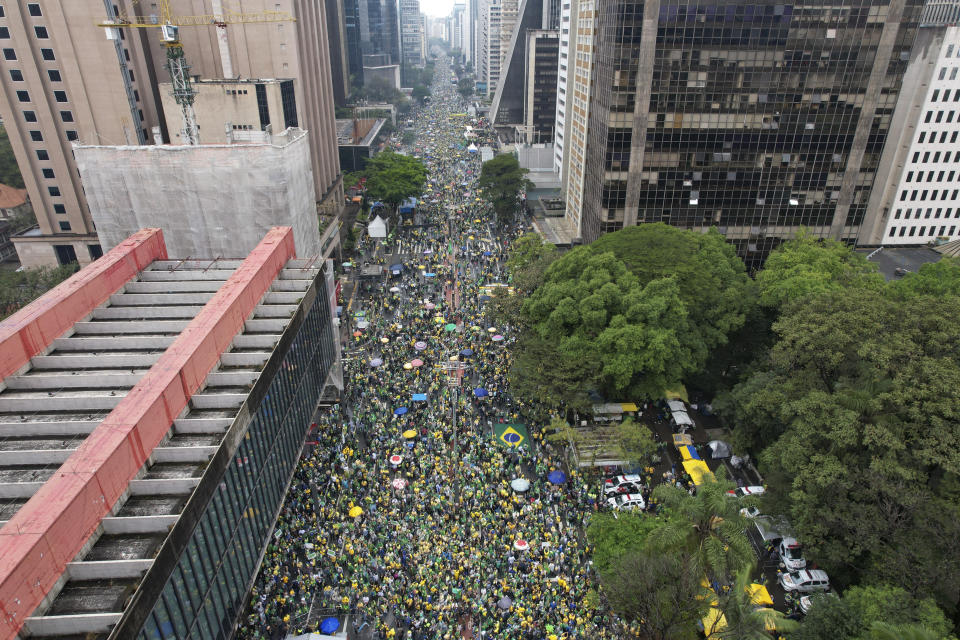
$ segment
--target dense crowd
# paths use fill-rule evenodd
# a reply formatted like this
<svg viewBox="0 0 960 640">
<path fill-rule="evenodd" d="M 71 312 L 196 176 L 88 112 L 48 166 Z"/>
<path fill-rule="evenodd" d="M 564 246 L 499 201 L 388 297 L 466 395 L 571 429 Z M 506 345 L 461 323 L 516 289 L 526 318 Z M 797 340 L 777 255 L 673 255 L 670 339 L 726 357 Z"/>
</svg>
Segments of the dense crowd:
<svg viewBox="0 0 960 640">
<path fill-rule="evenodd" d="M 361 255 L 388 268 L 385 276 L 353 302 L 350 312 L 356 312 L 346 346 L 343 403 L 323 415 L 316 430 L 317 443 L 298 466 L 238 635 L 242 638 L 276 638 L 317 630 L 320 621 L 330 615 L 359 638 L 554 640 L 620 638 L 628 634 L 590 592 L 594 584 L 583 529 L 596 498 L 575 471 L 557 481 L 558 463 L 527 416 L 527 408 L 511 398 L 506 378 L 512 337 L 510 327 L 491 327 L 484 317 L 484 286 L 506 281 L 504 263 L 511 240 L 523 232 L 523 223 L 498 226 L 491 208 L 475 191 L 481 163 L 464 138 L 464 103 L 456 91 L 448 63 L 438 63 L 431 102 L 415 115 L 419 137 L 408 151 L 427 164 L 429 181 L 414 223 L 402 227 L 388 246 L 357 245 Z M 496 436 L 503 423 L 527 423 L 527 434 L 508 442 Z M 389 266 L 402 246 L 402 270 L 395 276 Z"/>
</svg>

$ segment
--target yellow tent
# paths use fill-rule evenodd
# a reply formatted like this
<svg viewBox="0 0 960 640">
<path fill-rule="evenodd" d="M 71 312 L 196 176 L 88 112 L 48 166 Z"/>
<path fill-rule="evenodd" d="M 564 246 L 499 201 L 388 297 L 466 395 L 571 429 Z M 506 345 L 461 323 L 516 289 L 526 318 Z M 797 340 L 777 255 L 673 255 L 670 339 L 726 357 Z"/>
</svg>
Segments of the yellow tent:
<svg viewBox="0 0 960 640">
<path fill-rule="evenodd" d="M 684 385 L 678 384 L 676 387 L 664 390 L 664 395 L 667 400 L 679 399 L 683 401 L 689 405 L 689 401 L 687 391 Z"/>
<path fill-rule="evenodd" d="M 692 438 L 687 434 L 673 434 L 673 443 L 675 447 L 679 448 L 683 446 L 687 446 L 692 445 Z"/>
<path fill-rule="evenodd" d="M 773 606 L 774 603 L 770 594 L 766 587 L 762 584 L 756 583 L 752 583 L 747 587 L 747 591 L 750 596 L 751 602 L 752 604 L 760 606 Z"/>
<path fill-rule="evenodd" d="M 706 481 L 713 481 L 715 478 L 706 463 L 701 460 L 692 460 L 684 460 L 682 464 L 685 470 L 691 477 L 695 485 L 700 486 Z"/>
<path fill-rule="evenodd" d="M 691 460 L 692 458 L 689 452 L 688 446 L 681 446 L 677 448 L 681 455 L 683 461 Z"/>
</svg>

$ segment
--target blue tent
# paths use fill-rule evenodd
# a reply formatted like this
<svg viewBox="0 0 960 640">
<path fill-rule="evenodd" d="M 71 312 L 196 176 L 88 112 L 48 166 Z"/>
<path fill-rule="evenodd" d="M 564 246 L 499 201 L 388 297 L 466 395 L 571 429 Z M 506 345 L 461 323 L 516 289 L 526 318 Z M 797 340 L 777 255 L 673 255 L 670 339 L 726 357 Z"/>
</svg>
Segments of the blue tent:
<svg viewBox="0 0 960 640">
<path fill-rule="evenodd" d="M 402 264 L 397 263 L 397 264 L 390 265 L 389 269 L 393 276 L 394 275 L 400 275 L 403 268 Z"/>
<path fill-rule="evenodd" d="M 567 479 L 565 473 L 559 470 L 556 470 L 551 472 L 548 476 L 548 481 L 553 484 L 557 485 L 564 484 Z"/>
<path fill-rule="evenodd" d="M 417 393 L 412 395 L 412 400 L 415 402 L 422 402 L 427 401 L 427 395 L 422 393 Z"/>
<path fill-rule="evenodd" d="M 467 348 L 460 351 L 460 355 L 469 357 L 473 355 L 474 353 L 475 352 L 471 349 Z"/>
<path fill-rule="evenodd" d="M 436 277 L 436 273 L 426 272 L 423 274 L 425 278 L 431 278 Z"/>
<path fill-rule="evenodd" d="M 493 254 L 489 251 L 484 251 L 482 255 L 486 257 L 488 257 L 492 255 Z"/>
<path fill-rule="evenodd" d="M 481 387 L 479 388 L 475 388 L 474 391 L 474 395 L 479 398 L 485 397 L 489 395 L 487 390 Z"/>
<path fill-rule="evenodd" d="M 404 214 L 408 214 L 413 213 L 417 205 L 417 200 L 415 197 L 411 197 L 401 202 L 398 208 L 399 213 Z"/>
<path fill-rule="evenodd" d="M 339 620 L 335 617 L 329 617 L 324 619 L 321 623 L 320 627 L 320 631 L 325 634 L 331 634 L 337 631 L 339 627 Z"/>
<path fill-rule="evenodd" d="M 395 409 L 394 414 L 400 416 L 405 414 L 408 412 L 408 408 L 404 406 L 403 407 L 399 407 Z"/>
</svg>

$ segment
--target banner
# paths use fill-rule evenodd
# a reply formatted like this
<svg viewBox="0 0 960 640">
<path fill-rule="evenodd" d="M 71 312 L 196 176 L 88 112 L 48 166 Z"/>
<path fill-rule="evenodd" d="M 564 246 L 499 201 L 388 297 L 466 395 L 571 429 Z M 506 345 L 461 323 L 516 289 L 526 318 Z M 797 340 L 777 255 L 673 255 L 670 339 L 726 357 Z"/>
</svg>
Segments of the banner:
<svg viewBox="0 0 960 640">
<path fill-rule="evenodd" d="M 508 446 L 519 446 L 526 443 L 528 437 L 528 433 L 524 424 L 520 423 L 498 423 L 494 425 L 494 436 L 496 440 Z"/>
</svg>

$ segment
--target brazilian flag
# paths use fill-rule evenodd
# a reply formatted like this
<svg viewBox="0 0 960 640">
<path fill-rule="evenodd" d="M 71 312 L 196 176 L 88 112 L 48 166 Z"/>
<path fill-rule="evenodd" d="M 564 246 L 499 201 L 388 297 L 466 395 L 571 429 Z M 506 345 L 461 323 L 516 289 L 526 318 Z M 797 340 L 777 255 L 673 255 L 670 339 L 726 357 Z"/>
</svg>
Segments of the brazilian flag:
<svg viewBox="0 0 960 640">
<path fill-rule="evenodd" d="M 528 438 L 528 433 L 524 424 L 520 423 L 498 423 L 494 425 L 494 436 L 497 441 L 508 446 L 519 446 L 525 443 Z"/>
</svg>

